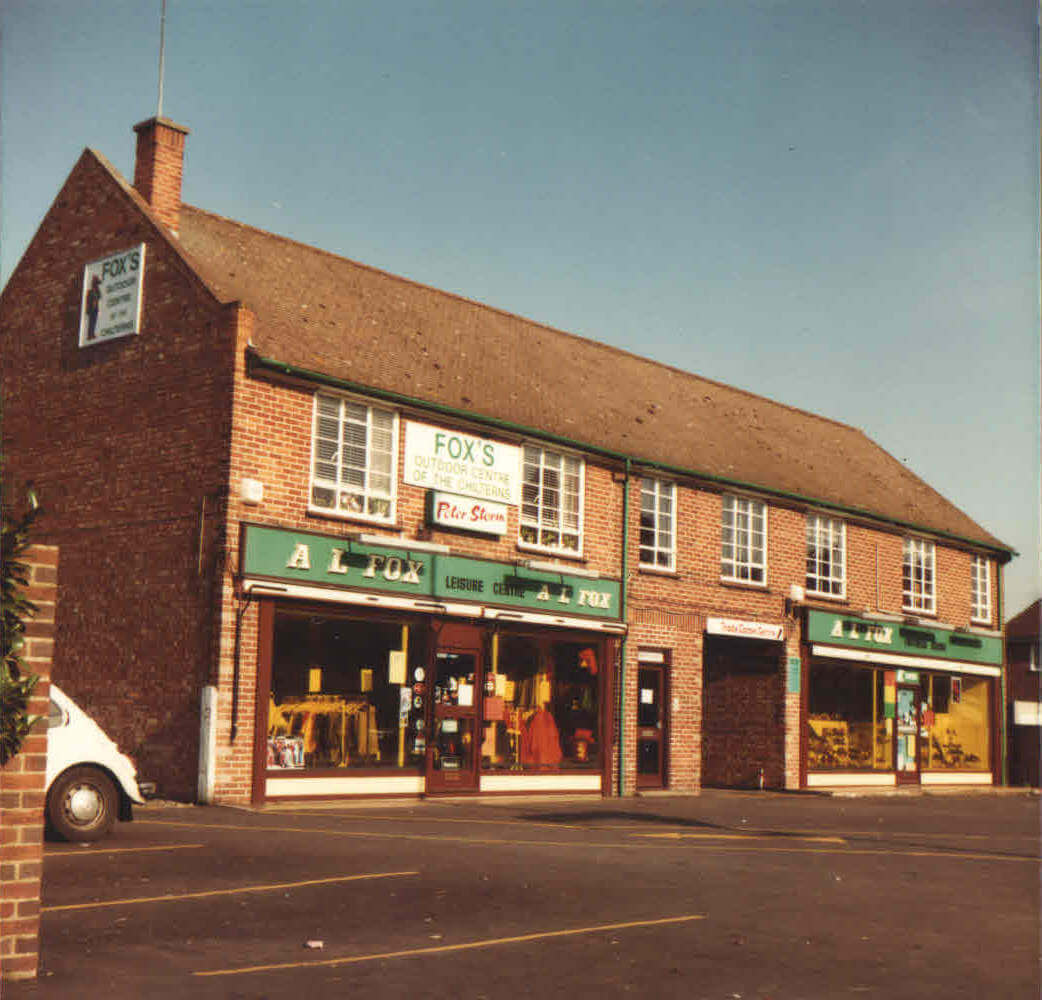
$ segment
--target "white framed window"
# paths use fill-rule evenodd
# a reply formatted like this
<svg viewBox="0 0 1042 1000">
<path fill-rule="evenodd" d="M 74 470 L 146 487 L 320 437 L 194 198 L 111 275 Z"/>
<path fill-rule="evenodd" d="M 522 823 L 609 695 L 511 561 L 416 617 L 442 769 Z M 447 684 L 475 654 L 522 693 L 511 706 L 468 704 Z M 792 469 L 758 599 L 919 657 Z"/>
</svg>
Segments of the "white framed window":
<svg viewBox="0 0 1042 1000">
<path fill-rule="evenodd" d="M 357 402 L 347 398 L 319 393 L 315 395 L 312 440 L 312 456 L 309 507 L 313 511 L 382 523 L 394 521 L 396 513 L 396 473 L 398 438 L 398 418 L 395 412 Z"/>
<path fill-rule="evenodd" d="M 522 500 L 519 521 L 519 546 L 551 552 L 576 555 L 581 554 L 582 546 L 584 465 L 581 459 L 532 445 L 524 445 L 523 450 Z"/>
<path fill-rule="evenodd" d="M 806 519 L 806 588 L 808 593 L 833 597 L 845 597 L 845 524 L 842 520 L 816 515 L 808 515 Z"/>
<path fill-rule="evenodd" d="M 919 539 L 906 538 L 904 542 L 903 555 L 903 608 L 907 610 L 934 613 L 936 608 L 935 585 L 935 547 L 933 542 Z"/>
<path fill-rule="evenodd" d="M 721 576 L 723 580 L 766 585 L 766 505 L 760 501 L 727 495 L 722 496 L 722 523 Z"/>
<path fill-rule="evenodd" d="M 985 556 L 973 555 L 971 563 L 971 619 L 976 622 L 990 624 L 992 618 L 991 595 L 990 562 Z"/>
<path fill-rule="evenodd" d="M 639 557 L 640 566 L 671 571 L 676 569 L 676 484 L 652 478 L 642 478 L 641 490 Z"/>
</svg>

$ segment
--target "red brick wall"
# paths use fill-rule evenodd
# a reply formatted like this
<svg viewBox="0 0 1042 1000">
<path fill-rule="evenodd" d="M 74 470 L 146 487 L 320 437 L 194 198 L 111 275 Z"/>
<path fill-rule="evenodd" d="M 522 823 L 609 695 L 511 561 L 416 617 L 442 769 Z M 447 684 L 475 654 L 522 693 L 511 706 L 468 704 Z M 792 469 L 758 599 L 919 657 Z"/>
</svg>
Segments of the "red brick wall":
<svg viewBox="0 0 1042 1000">
<path fill-rule="evenodd" d="M 134 186 L 156 211 L 163 223 L 176 233 L 179 227 L 184 152 L 187 129 L 164 120 L 150 119 L 134 127 L 137 134 Z"/>
<path fill-rule="evenodd" d="M 43 506 L 39 538 L 62 546 L 63 586 L 57 617 L 54 677 L 139 764 L 142 779 L 157 779 L 159 794 L 191 799 L 196 783 L 200 686 L 209 678 L 212 663 L 214 572 L 219 556 L 226 484 L 234 324 L 177 252 L 91 153 L 82 155 L 0 298 L 0 391 L 4 399 L 3 449 L 10 483 L 34 480 Z M 141 333 L 82 349 L 77 346 L 83 270 L 87 262 L 140 242 L 147 243 Z"/>
<path fill-rule="evenodd" d="M 0 773 L 0 979 L 11 980 L 35 977 L 38 966 L 47 730 L 40 724 L 26 740 L 19 755 L 9 761 Z M 27 624 L 25 658 L 27 670 L 40 678 L 30 703 L 30 714 L 46 717 L 48 709 L 48 689 L 53 648 L 58 564 L 58 549 L 48 546 L 32 546 L 26 560 L 30 567 L 29 586 L 25 596 L 37 606 L 37 615 Z"/>
</svg>

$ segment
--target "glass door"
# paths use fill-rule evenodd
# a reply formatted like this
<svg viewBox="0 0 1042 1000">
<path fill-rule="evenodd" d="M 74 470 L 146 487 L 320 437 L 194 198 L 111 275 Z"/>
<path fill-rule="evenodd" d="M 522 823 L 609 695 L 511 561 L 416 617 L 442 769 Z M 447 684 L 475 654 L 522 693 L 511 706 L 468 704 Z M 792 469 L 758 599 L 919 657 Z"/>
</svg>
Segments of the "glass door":
<svg viewBox="0 0 1042 1000">
<path fill-rule="evenodd" d="M 453 628 L 449 635 L 446 627 L 435 651 L 431 692 L 431 723 L 428 750 L 426 788 L 427 794 L 471 792 L 478 788 L 477 745 L 481 674 L 480 632 Z"/>
<path fill-rule="evenodd" d="M 895 751 L 894 756 L 897 784 L 919 783 L 919 686 L 905 686 L 898 684 L 896 692 Z"/>
<path fill-rule="evenodd" d="M 664 788 L 666 783 L 665 774 L 666 722 L 665 699 L 665 671 L 664 666 L 641 664 L 638 675 L 637 734 L 637 788 Z"/>
</svg>

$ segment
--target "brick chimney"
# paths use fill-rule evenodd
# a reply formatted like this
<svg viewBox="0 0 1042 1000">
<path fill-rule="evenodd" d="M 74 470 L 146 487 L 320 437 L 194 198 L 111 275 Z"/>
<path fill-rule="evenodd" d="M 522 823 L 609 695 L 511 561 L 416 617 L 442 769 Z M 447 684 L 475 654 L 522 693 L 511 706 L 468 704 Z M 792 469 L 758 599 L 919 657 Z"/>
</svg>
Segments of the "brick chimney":
<svg viewBox="0 0 1042 1000">
<path fill-rule="evenodd" d="M 190 130 L 165 118 L 153 117 L 134 126 L 137 138 L 134 186 L 155 211 L 159 217 L 176 235 L 179 229 L 179 223 L 185 138 Z"/>
</svg>

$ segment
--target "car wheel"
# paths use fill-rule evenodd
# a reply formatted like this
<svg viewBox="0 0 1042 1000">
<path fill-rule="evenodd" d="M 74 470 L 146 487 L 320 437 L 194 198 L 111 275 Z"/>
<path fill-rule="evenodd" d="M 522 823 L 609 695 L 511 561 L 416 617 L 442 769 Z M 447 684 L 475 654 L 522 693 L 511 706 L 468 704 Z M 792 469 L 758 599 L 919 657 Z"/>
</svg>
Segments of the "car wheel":
<svg viewBox="0 0 1042 1000">
<path fill-rule="evenodd" d="M 81 842 L 99 839 L 110 831 L 117 817 L 119 801 L 118 793 L 112 779 L 99 769 L 87 766 L 77 766 L 66 771 L 53 783 L 47 797 L 47 819 L 52 831 L 64 840 Z"/>
</svg>

